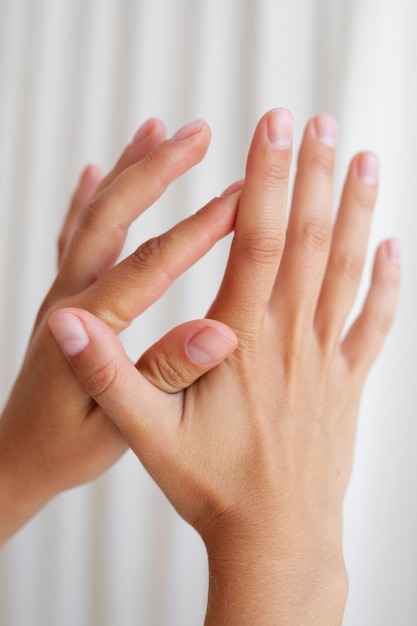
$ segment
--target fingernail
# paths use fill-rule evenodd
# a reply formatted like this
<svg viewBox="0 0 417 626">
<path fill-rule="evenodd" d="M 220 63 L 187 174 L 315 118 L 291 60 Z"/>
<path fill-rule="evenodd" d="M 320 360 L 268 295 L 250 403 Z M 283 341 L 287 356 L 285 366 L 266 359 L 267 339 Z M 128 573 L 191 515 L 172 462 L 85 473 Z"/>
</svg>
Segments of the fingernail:
<svg viewBox="0 0 417 626">
<path fill-rule="evenodd" d="M 154 125 L 154 119 L 150 118 L 137 130 L 132 140 L 132 144 L 136 144 L 143 140 L 150 132 L 152 129 Z"/>
<path fill-rule="evenodd" d="M 92 164 L 87 164 L 83 169 L 79 177 L 78 183 L 81 184 L 87 178 L 90 173 L 92 166 L 93 168 Z"/>
<path fill-rule="evenodd" d="M 77 316 L 66 312 L 55 312 L 50 318 L 48 322 L 51 331 L 57 342 L 62 350 L 67 356 L 72 357 L 76 356 L 82 352 L 89 344 L 89 338 L 85 328 Z"/>
<path fill-rule="evenodd" d="M 197 365 L 206 367 L 218 361 L 228 355 L 232 350 L 235 344 L 233 340 L 213 328 L 207 328 L 196 335 L 190 340 L 186 347 L 186 351 L 190 359 Z"/>
<path fill-rule="evenodd" d="M 178 130 L 172 137 L 172 141 L 181 141 L 190 137 L 200 131 L 204 123 L 205 122 L 201 119 L 190 122 Z"/>
<path fill-rule="evenodd" d="M 336 145 L 337 130 L 337 126 L 336 122 L 332 116 L 325 114 L 318 116 L 314 119 L 314 127 L 317 139 L 323 144 L 330 148 L 334 148 Z"/>
<path fill-rule="evenodd" d="M 398 240 L 393 239 L 393 240 L 388 241 L 388 255 L 391 262 L 399 265 L 401 260 L 401 251 L 400 246 Z"/>
<path fill-rule="evenodd" d="M 358 176 L 362 183 L 367 186 L 372 187 L 376 186 L 378 181 L 379 173 L 379 163 L 378 159 L 376 155 L 372 153 L 364 153 L 359 156 L 357 164 L 357 170 Z"/>
<path fill-rule="evenodd" d="M 291 149 L 293 128 L 293 118 L 291 114 L 287 109 L 279 108 L 272 112 L 269 116 L 267 122 L 267 128 L 269 140 L 274 148 L 279 151 L 283 151 Z"/>
<path fill-rule="evenodd" d="M 243 188 L 245 180 L 243 179 L 235 182 L 225 189 L 221 195 L 221 197 L 225 197 L 231 195 L 236 192 L 241 190 Z"/>
</svg>

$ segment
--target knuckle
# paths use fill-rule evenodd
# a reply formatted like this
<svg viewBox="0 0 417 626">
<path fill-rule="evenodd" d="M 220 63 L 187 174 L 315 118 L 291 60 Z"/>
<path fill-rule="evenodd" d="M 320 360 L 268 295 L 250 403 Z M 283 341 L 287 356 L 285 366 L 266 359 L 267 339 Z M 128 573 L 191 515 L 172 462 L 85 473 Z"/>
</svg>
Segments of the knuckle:
<svg viewBox="0 0 417 626">
<path fill-rule="evenodd" d="M 374 207 L 375 201 L 375 192 L 372 188 L 361 185 L 355 185 L 352 195 L 353 203 L 361 209 L 372 212 Z"/>
<path fill-rule="evenodd" d="M 270 194 L 273 199 L 274 203 L 276 199 L 275 196 L 277 189 L 286 189 L 288 185 L 289 171 L 289 161 L 280 157 L 281 158 L 265 159 L 261 168 L 257 170 L 260 182 L 265 193 Z"/>
<path fill-rule="evenodd" d="M 308 246 L 312 247 L 320 250 L 327 246 L 327 245 L 330 240 L 332 225 L 323 220 L 315 219 L 310 219 L 303 223 L 302 232 L 302 237 Z"/>
<path fill-rule="evenodd" d="M 139 165 L 141 171 L 145 178 L 152 181 L 152 185 L 157 191 L 158 194 L 163 192 L 171 182 L 171 179 L 167 173 L 171 170 L 174 163 L 174 158 L 170 155 L 166 154 L 162 155 L 166 158 L 161 159 L 161 151 L 157 150 L 151 152 L 144 156 Z"/>
<path fill-rule="evenodd" d="M 88 229 L 95 224 L 97 218 L 103 211 L 105 204 L 105 195 L 103 192 L 98 194 L 93 198 L 89 204 L 87 209 L 84 214 L 82 220 L 81 225 L 83 229 Z"/>
<path fill-rule="evenodd" d="M 341 277 L 345 281 L 349 283 L 356 283 L 360 281 L 362 274 L 362 259 L 355 254 L 351 252 L 347 252 L 338 256 L 335 262 L 335 267 L 337 275 Z"/>
<path fill-rule="evenodd" d="M 311 168 L 315 171 L 325 175 L 328 179 L 333 177 L 334 161 L 334 155 L 327 150 L 323 151 L 318 151 L 308 156 L 306 164 L 307 168 Z"/>
<path fill-rule="evenodd" d="M 190 376 L 184 367 L 178 362 L 172 363 L 160 354 L 150 365 L 150 376 L 154 384 L 161 389 L 165 391 L 177 391 L 186 388 L 190 383 Z"/>
<path fill-rule="evenodd" d="M 160 263 L 162 258 L 162 240 L 160 236 L 149 239 L 149 240 L 144 243 L 134 252 L 131 259 L 141 267 Z"/>
<path fill-rule="evenodd" d="M 286 183 L 288 181 L 289 171 L 289 161 L 280 159 L 274 162 L 271 166 L 270 178 Z"/>
<path fill-rule="evenodd" d="M 83 236 L 96 231 L 98 225 L 103 218 L 106 206 L 106 195 L 104 191 L 95 196 L 90 202 L 82 215 L 77 227 L 77 235 Z"/>
<path fill-rule="evenodd" d="M 263 230 L 252 233 L 241 241 L 241 249 L 246 258 L 255 264 L 264 265 L 269 265 L 277 260 L 282 253 L 285 243 L 285 233 L 273 235 L 270 231 Z"/>
<path fill-rule="evenodd" d="M 97 369 L 85 379 L 84 384 L 89 394 L 95 398 L 99 398 L 117 386 L 120 376 L 120 366 L 113 358 Z"/>
<path fill-rule="evenodd" d="M 277 190 L 287 193 L 286 192 L 288 186 L 289 172 L 289 167 L 287 163 L 278 160 L 277 162 L 267 163 L 259 174 L 262 184 L 262 188 L 267 195 L 271 198 L 271 202 L 275 203 Z"/>
<path fill-rule="evenodd" d="M 376 330 L 377 333 L 383 337 L 387 335 L 389 331 L 393 321 L 393 315 L 391 312 L 384 310 L 373 309 L 370 315 L 370 319 L 372 327 Z"/>
<path fill-rule="evenodd" d="M 89 236 L 93 233 L 111 233 L 111 238 L 108 236 L 108 244 L 107 251 L 110 258 L 113 254 L 118 255 L 120 246 L 122 245 L 127 233 L 127 226 L 123 220 L 119 221 L 117 216 L 119 215 L 121 207 L 119 199 L 115 189 L 110 188 L 104 189 L 95 195 L 82 215 L 81 219 L 77 227 L 76 236 Z"/>
</svg>

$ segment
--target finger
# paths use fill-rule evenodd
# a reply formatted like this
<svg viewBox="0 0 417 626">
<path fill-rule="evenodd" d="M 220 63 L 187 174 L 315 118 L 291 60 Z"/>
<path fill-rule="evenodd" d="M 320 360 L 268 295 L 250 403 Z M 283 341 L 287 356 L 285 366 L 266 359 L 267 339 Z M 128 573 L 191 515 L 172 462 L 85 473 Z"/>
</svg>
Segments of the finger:
<svg viewBox="0 0 417 626">
<path fill-rule="evenodd" d="M 119 332 L 128 326 L 132 320 L 145 310 L 153 303 L 170 287 L 174 280 L 201 258 L 220 239 L 232 231 L 234 225 L 240 191 L 233 194 L 214 199 L 200 211 L 181 222 L 164 234 L 149 241 L 139 247 L 135 252 L 104 275 L 87 290 L 73 298 L 71 304 L 90 311 L 102 319 L 115 331 Z"/>
<path fill-rule="evenodd" d="M 103 179 L 97 190 L 98 193 L 109 186 L 124 170 L 143 159 L 157 147 L 161 143 L 166 139 L 166 128 L 164 124 L 161 120 L 154 118 L 150 118 L 138 129 L 133 138 L 131 143 L 126 147 L 115 166 Z"/>
<path fill-rule="evenodd" d="M 97 166 L 90 164 L 85 167 L 81 175 L 76 189 L 73 195 L 68 212 L 65 219 L 58 241 L 58 266 L 60 266 L 64 255 L 72 238 L 79 221 L 80 217 L 96 191 L 102 177 L 101 169 Z"/>
<path fill-rule="evenodd" d="M 173 329 L 144 353 L 135 366 L 152 385 L 165 392 L 175 393 L 188 387 L 205 373 L 220 363 L 236 348 L 237 339 L 233 331 L 223 324 L 212 320 L 203 319 L 185 323 Z M 97 382 L 103 373 L 103 365 L 112 362 L 116 368 L 117 363 L 126 359 L 125 354 L 116 336 L 101 320 L 80 309 L 60 309 L 51 315 L 48 322 L 52 333 L 63 351 L 69 359 L 78 357 L 73 363 L 77 374 L 88 387 L 87 392 L 93 397 L 97 396 Z M 97 336 L 106 348 L 98 350 L 98 343 L 93 340 Z M 104 388 L 111 387 L 111 382 L 105 382 Z M 100 386 L 99 395 L 103 391 Z"/>
<path fill-rule="evenodd" d="M 55 289 L 68 293 L 77 293 L 93 282 L 116 262 L 125 240 L 128 228 L 133 221 L 159 198 L 170 183 L 180 176 L 202 159 L 208 147 L 210 135 L 208 126 L 201 120 L 189 124 L 178 132 L 172 139 L 161 144 L 148 156 L 122 172 L 109 187 L 96 196 L 85 213 L 79 228 L 74 236 L 63 263 Z"/>
<path fill-rule="evenodd" d="M 341 332 L 356 297 L 364 265 L 373 212 L 377 194 L 378 172 L 378 159 L 373 153 L 361 153 L 352 160 L 346 181 L 339 211 L 334 228 L 333 239 L 328 263 L 317 308 L 315 323 L 317 333 L 323 345 L 327 345 L 333 350 L 338 345 Z"/>
<path fill-rule="evenodd" d="M 101 170 L 96 166 L 90 165 L 86 167 L 81 177 L 79 185 L 76 191 L 62 232 L 58 242 L 59 254 L 59 261 L 58 266 L 60 267 L 62 260 L 80 220 L 82 214 L 93 197 L 109 186 L 121 172 L 142 159 L 159 145 L 166 138 L 166 129 L 162 121 L 151 118 L 138 129 L 132 141 L 126 148 L 113 169 L 103 179 Z"/>
<path fill-rule="evenodd" d="M 291 114 L 286 109 L 277 109 L 265 115 L 258 124 L 249 153 L 245 181 L 241 196 L 235 230 L 235 234 L 223 282 L 218 295 L 210 311 L 210 316 L 223 321 L 235 330 L 240 338 L 244 335 L 256 333 L 264 316 L 274 282 L 284 244 L 288 181 L 291 153 L 293 120 Z"/>
<path fill-rule="evenodd" d="M 310 325 L 319 295 L 330 247 L 332 227 L 333 179 L 336 137 L 337 129 L 335 120 L 329 115 L 323 114 L 312 119 L 306 127 L 298 159 L 298 166 L 285 246 L 271 303 L 273 309 L 279 309 L 284 318 L 284 327 L 288 328 L 288 322 L 294 325 Z"/>
<path fill-rule="evenodd" d="M 341 346 L 342 352 L 352 369 L 358 371 L 361 376 L 365 375 L 380 351 L 394 317 L 398 297 L 400 280 L 399 246 L 396 240 L 389 240 L 380 245 L 375 260 L 371 285 L 361 313 L 352 326 Z"/>
<path fill-rule="evenodd" d="M 95 400 L 120 429 L 123 435 L 131 429 L 139 440 L 144 439 L 153 432 L 160 439 L 162 424 L 166 429 L 170 424 L 165 415 L 180 415 L 180 408 L 182 400 L 174 395 L 163 393 L 143 377 L 128 357 L 116 335 L 103 322 L 86 311 L 78 309 L 62 309 L 54 312 L 48 321 L 52 333 L 69 362 L 81 385 L 89 396 Z M 172 427 L 177 426 L 173 418 Z M 137 444 L 135 451 L 141 447 Z"/>
<path fill-rule="evenodd" d="M 190 322 L 180 325 L 172 330 L 143 354 L 137 363 L 137 367 L 147 380 L 163 391 L 171 393 L 177 392 L 186 388 L 205 373 L 217 365 L 233 352 L 237 345 L 237 338 L 233 331 L 223 324 L 214 320 L 203 319 Z"/>
</svg>

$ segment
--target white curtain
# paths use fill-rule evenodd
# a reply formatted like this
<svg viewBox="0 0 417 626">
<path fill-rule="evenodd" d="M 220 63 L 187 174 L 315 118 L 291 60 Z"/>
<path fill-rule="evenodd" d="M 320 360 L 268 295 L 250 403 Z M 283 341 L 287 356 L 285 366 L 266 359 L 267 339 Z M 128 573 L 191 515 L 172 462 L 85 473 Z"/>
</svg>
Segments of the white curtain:
<svg viewBox="0 0 417 626">
<path fill-rule="evenodd" d="M 0 0 L 0 400 L 3 405 L 20 364 L 38 304 L 55 274 L 55 242 L 71 190 L 84 163 L 94 161 L 108 169 L 139 124 L 152 115 L 164 118 L 171 133 L 188 120 L 203 116 L 213 130 L 212 146 L 206 160 L 175 185 L 130 233 L 126 250 L 184 217 L 243 174 L 245 156 L 255 123 L 263 112 L 275 106 L 288 106 L 295 115 L 297 145 L 305 122 L 316 112 L 329 111 L 337 117 L 340 127 L 336 178 L 339 188 L 350 156 L 358 150 L 371 148 L 382 157 L 382 182 L 371 242 L 371 251 L 380 239 L 396 235 L 402 243 L 404 274 L 400 307 L 393 330 L 369 380 L 363 397 L 354 474 L 346 503 L 345 550 L 351 583 L 345 626 L 415 626 L 417 622 L 417 506 L 416 289 L 417 119 L 417 2 L 407 0 Z M 207 576 L 204 548 L 195 533 L 177 517 L 133 455 L 129 454 L 96 483 L 61 495 L 30 523 L 0 552 L 0 624 L 6 626 L 194 626 L 203 622 Z M 228 247 L 223 242 L 170 290 L 150 315 L 145 314 L 126 336 L 126 344 L 134 357 L 175 323 L 203 315 L 218 286 Z M 369 279 L 369 262 L 361 296 Z"/>
</svg>

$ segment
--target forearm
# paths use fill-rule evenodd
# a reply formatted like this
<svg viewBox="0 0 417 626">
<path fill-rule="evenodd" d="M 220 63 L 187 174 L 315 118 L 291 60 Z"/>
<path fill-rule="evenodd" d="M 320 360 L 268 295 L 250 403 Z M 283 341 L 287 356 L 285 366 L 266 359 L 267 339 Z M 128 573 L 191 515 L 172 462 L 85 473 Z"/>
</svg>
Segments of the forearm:
<svg viewBox="0 0 417 626">
<path fill-rule="evenodd" d="M 12 491 L 8 482 L 7 477 L 0 476 L 0 499 L 1 503 L 0 518 L 0 548 L 38 512 L 46 502 L 41 504 L 39 501 L 24 501 L 21 494 Z"/>
<path fill-rule="evenodd" d="M 2 467 L 0 470 L 0 500 L 1 504 L 0 513 L 0 548 L 19 530 L 46 504 L 48 498 L 40 499 L 36 494 L 27 492 L 25 488 L 19 491 L 19 486 L 14 478 L 10 479 L 10 475 L 5 475 Z"/>
</svg>

